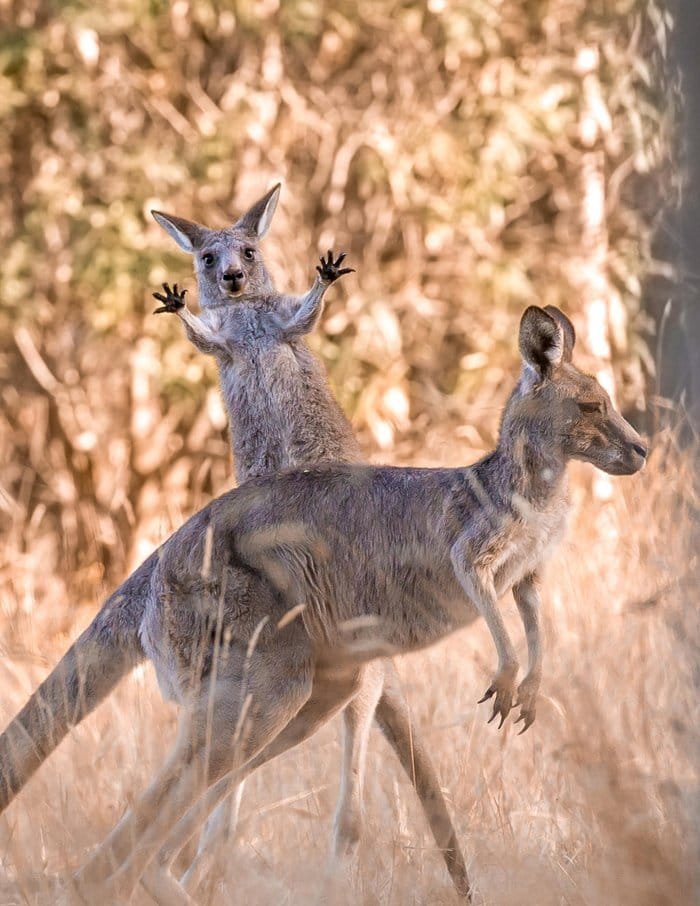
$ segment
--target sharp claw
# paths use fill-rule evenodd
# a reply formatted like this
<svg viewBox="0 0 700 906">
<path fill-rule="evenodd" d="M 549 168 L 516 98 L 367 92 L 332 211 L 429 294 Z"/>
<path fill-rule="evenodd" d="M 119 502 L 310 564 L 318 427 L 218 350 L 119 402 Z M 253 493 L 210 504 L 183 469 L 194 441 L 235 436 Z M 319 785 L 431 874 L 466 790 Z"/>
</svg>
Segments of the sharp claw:
<svg viewBox="0 0 700 906">
<path fill-rule="evenodd" d="M 335 267 L 339 267 L 342 262 L 346 257 L 346 253 L 341 253 L 337 259 L 335 263 Z"/>
<path fill-rule="evenodd" d="M 494 704 L 494 709 L 492 714 L 490 718 L 488 719 L 487 723 L 490 724 L 498 715 L 498 711 L 496 706 Z"/>
<path fill-rule="evenodd" d="M 499 724 L 498 727 L 499 731 L 501 729 L 505 721 L 507 715 L 502 713 L 501 714 L 501 719 Z"/>
<path fill-rule="evenodd" d="M 521 714 L 515 719 L 514 723 L 516 724 L 520 722 L 525 720 L 525 715 L 521 711 Z M 516 706 L 517 708 L 517 704 L 516 702 Z"/>
<path fill-rule="evenodd" d="M 173 295 L 178 295 L 178 285 L 176 282 L 173 287 Z"/>
<path fill-rule="evenodd" d="M 163 306 L 154 310 L 153 313 L 161 313 L 166 312 L 169 310 L 165 307 Z"/>
<path fill-rule="evenodd" d="M 166 297 L 159 293 L 154 292 L 152 295 L 155 299 L 161 302 L 166 302 Z"/>
<path fill-rule="evenodd" d="M 489 687 L 482 698 L 478 700 L 478 704 L 485 702 L 491 698 L 495 693 L 496 689 Z"/>
</svg>

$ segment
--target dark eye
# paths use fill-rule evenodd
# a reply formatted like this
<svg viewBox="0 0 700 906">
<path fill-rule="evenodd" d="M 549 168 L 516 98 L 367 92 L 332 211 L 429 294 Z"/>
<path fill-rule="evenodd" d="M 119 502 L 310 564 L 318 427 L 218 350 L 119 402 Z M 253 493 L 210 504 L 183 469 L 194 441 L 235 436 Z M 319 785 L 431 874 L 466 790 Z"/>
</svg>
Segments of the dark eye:
<svg viewBox="0 0 700 906">
<path fill-rule="evenodd" d="M 604 411 L 604 407 L 602 403 L 598 402 L 579 402 L 578 405 L 579 410 L 583 413 L 590 414 L 602 414 Z"/>
<path fill-rule="evenodd" d="M 202 256 L 203 262 L 206 267 L 211 267 L 214 263 L 215 259 L 213 253 L 207 253 Z"/>
<path fill-rule="evenodd" d="M 255 256 L 255 251 L 251 248 L 246 248 L 243 253 L 245 258 L 248 260 L 253 260 Z"/>
</svg>

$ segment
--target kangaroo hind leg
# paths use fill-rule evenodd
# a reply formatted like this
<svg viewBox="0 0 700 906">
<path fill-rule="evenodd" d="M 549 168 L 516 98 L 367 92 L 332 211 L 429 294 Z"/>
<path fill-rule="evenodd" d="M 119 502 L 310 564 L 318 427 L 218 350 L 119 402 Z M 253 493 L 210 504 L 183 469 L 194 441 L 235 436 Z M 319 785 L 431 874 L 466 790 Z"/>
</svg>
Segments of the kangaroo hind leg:
<svg viewBox="0 0 700 906">
<path fill-rule="evenodd" d="M 312 693 L 313 667 L 308 643 L 299 633 L 299 638 L 251 652 L 243 649 L 231 652 L 215 683 L 204 683 L 194 702 L 184 713 L 177 743 L 170 757 L 145 793 L 119 823 L 76 877 L 77 886 L 86 893 L 95 888 L 103 896 L 106 890 L 117 896 L 130 895 L 148 864 L 167 838 L 172 828 L 209 787 L 231 772 L 237 772 L 272 741 L 297 714 Z"/>
</svg>

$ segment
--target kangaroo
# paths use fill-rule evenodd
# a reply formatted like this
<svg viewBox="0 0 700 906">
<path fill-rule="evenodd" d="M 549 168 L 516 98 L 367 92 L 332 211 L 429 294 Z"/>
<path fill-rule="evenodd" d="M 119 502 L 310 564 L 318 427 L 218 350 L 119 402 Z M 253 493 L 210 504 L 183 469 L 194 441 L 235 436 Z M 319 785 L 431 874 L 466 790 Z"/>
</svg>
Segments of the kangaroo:
<svg viewBox="0 0 700 906">
<path fill-rule="evenodd" d="M 503 412 L 496 449 L 470 467 L 429 469 L 332 464 L 255 479 L 209 503 L 161 546 L 142 630 L 144 648 L 161 676 L 186 703 L 178 742 L 158 776 L 75 878 L 83 893 L 99 885 L 100 896 L 129 893 L 177 821 L 199 800 L 202 815 L 252 770 L 311 733 L 353 695 L 348 673 L 330 669 L 361 641 L 367 658 L 388 649 L 407 653 L 431 645 L 482 615 L 488 623 L 499 662 L 485 697 L 494 698 L 493 715 L 505 720 L 516 701 L 524 724 L 534 720 L 542 667 L 538 581 L 543 565 L 563 531 L 567 508 L 567 462 L 579 458 L 612 475 L 631 475 L 643 468 L 648 450 L 635 430 L 615 411 L 601 384 L 572 365 L 575 329 L 557 308 L 530 306 L 522 316 L 518 340 L 524 368 Z M 518 687 L 516 654 L 498 609 L 498 598 L 511 589 L 526 630 L 529 669 Z M 191 657 L 213 656 L 212 625 L 223 626 L 216 638 L 226 640 L 226 654 L 207 683 L 191 684 Z M 237 585 L 241 574 L 256 578 L 259 595 L 241 608 Z"/>
<path fill-rule="evenodd" d="M 268 230 L 280 192 L 276 185 L 229 229 L 217 231 L 154 211 L 154 215 L 179 244 L 194 255 L 202 314 L 199 318 L 184 307 L 184 294 L 167 290 L 159 310 L 176 311 L 195 346 L 216 357 L 230 421 L 238 481 L 285 467 L 328 461 L 360 461 L 360 452 L 351 429 L 328 386 L 324 370 L 303 341 L 320 317 L 324 291 L 347 271 L 331 254 L 321 262 L 313 288 L 298 299 L 276 293 L 257 246 Z M 94 709 L 129 671 L 144 659 L 144 622 L 160 555 L 157 550 L 109 597 L 98 614 L 0 738 L 0 812 L 71 729 Z M 334 842 L 336 854 L 351 848 L 359 837 L 362 776 L 367 736 L 373 715 L 416 788 L 432 830 L 459 894 L 468 894 L 467 870 L 437 777 L 426 750 L 410 727 L 410 718 L 391 665 L 377 662 L 346 673 L 345 734 L 341 796 L 336 812 Z M 176 836 L 149 872 L 149 891 L 165 890 L 165 903 L 174 904 L 185 894 L 168 872 L 169 863 L 178 850 Z M 237 575 L 241 607 L 251 598 L 264 596 L 256 577 L 245 571 Z M 204 865 L 202 857 L 191 866 L 187 879 L 194 887 Z M 218 824 L 225 823 L 226 812 L 219 812 Z M 204 675 L 210 665 L 199 665 Z M 163 691 L 171 694 L 166 680 Z"/>
<path fill-rule="evenodd" d="M 183 321 L 189 340 L 202 352 L 215 357 L 228 416 L 237 483 L 286 468 L 329 462 L 359 462 L 362 455 L 349 423 L 330 390 L 324 370 L 303 339 L 318 323 L 326 288 L 353 269 L 341 267 L 345 256 L 322 258 L 313 287 L 302 298 L 276 293 L 257 245 L 269 230 L 281 188 L 277 184 L 230 229 L 218 231 L 155 210 L 151 214 L 183 250 L 193 255 L 202 315 L 198 318 L 185 306 L 184 294 L 164 283 L 164 294 L 153 293 L 161 305 L 155 312 L 175 312 Z M 334 856 L 350 853 L 359 842 L 361 826 L 361 793 L 369 731 L 376 707 L 378 722 L 416 788 L 459 893 L 467 893 L 466 871 L 435 772 L 426 751 L 411 725 L 394 675 L 384 684 L 392 664 L 374 664 L 364 668 L 357 693 L 344 712 L 344 746 L 341 788 L 334 824 Z M 241 790 L 237 791 L 230 813 L 223 803 L 207 826 L 196 857 L 180 881 L 189 889 L 195 889 L 207 866 L 213 843 L 235 825 Z M 152 896 L 172 885 L 157 875 L 166 872 L 184 841 L 173 837 L 144 880 Z"/>
</svg>

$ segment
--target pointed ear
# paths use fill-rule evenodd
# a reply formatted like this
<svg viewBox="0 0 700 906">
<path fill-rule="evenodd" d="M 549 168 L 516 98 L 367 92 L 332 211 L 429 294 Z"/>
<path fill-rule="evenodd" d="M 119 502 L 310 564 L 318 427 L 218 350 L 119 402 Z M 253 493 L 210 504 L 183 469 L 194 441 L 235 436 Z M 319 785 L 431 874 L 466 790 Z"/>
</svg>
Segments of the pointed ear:
<svg viewBox="0 0 700 906">
<path fill-rule="evenodd" d="M 151 213 L 154 218 L 171 236 L 182 250 L 189 253 L 193 253 L 201 246 L 208 229 L 201 225 L 175 216 L 152 210 Z"/>
<path fill-rule="evenodd" d="M 519 347 L 521 355 L 525 363 L 537 371 L 541 377 L 548 377 L 553 368 L 560 364 L 563 359 L 564 345 L 564 333 L 555 318 L 543 309 L 536 306 L 531 306 L 526 309 L 521 319 L 519 335 Z"/>
<path fill-rule="evenodd" d="M 576 340 L 576 334 L 573 324 L 563 312 L 555 306 L 548 305 L 543 308 L 557 323 L 562 330 L 563 338 L 563 347 L 562 360 L 566 362 L 571 362 L 573 350 Z"/>
<path fill-rule="evenodd" d="M 263 238 L 268 231 L 279 199 L 282 184 L 278 183 L 251 207 L 234 225 L 234 229 L 243 231 L 259 239 Z"/>
</svg>

